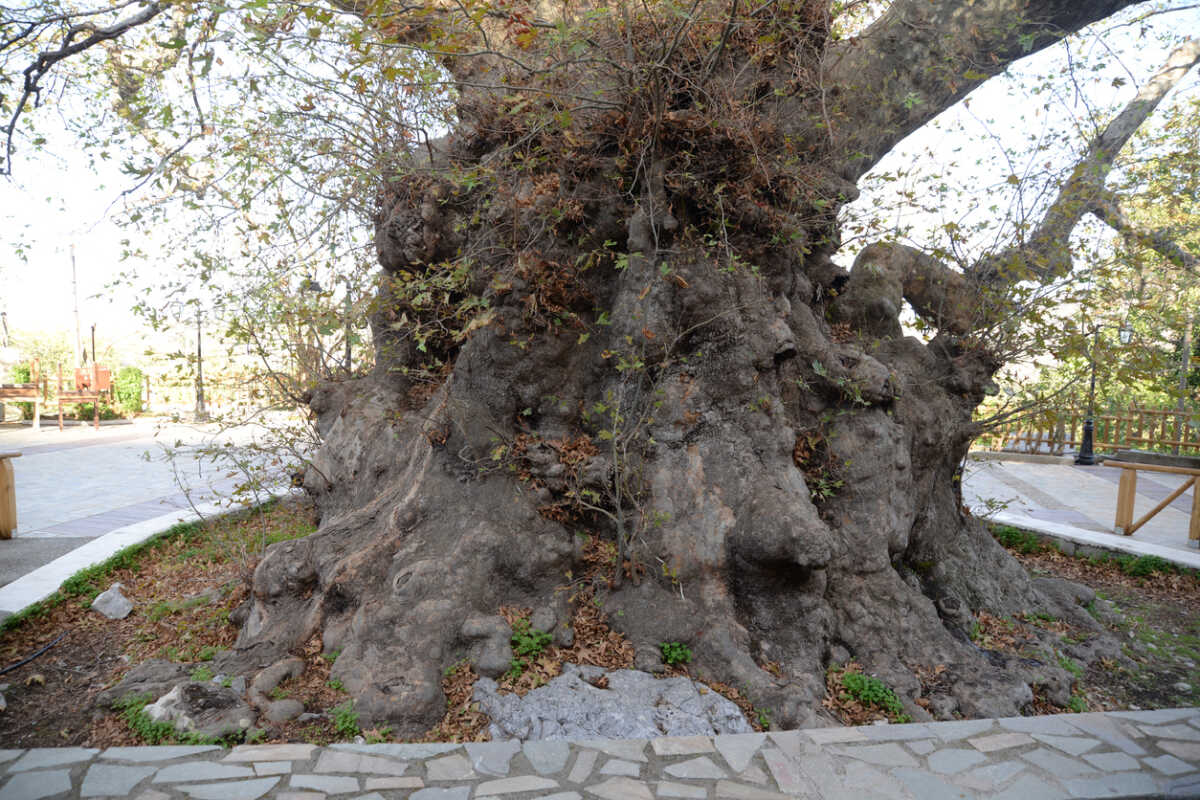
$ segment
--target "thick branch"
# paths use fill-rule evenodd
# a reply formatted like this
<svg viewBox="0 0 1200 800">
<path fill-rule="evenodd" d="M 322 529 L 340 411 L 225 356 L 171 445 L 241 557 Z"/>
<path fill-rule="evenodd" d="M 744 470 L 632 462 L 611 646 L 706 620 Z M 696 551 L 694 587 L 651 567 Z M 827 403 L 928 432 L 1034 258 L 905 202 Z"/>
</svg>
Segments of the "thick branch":
<svg viewBox="0 0 1200 800">
<path fill-rule="evenodd" d="M 846 178 L 857 179 L 900 141 L 1014 61 L 1058 42 L 1063 36 L 1143 0 L 978 0 L 972 4 L 956 0 L 896 0 L 884 15 L 862 35 L 839 46 L 830 53 L 825 85 L 839 87 L 844 151 L 847 155 Z"/>
<path fill-rule="evenodd" d="M 1045 282 L 1068 274 L 1072 264 L 1068 244 L 1071 233 L 1085 214 L 1090 212 L 1104 220 L 1106 214 L 1117 220 L 1115 212 L 1103 210 L 1111 204 L 1105 185 L 1117 154 L 1168 93 L 1200 59 L 1200 39 L 1186 42 L 1171 53 L 1166 63 L 1094 140 L 1076 166 L 1028 240 L 995 257 L 983 260 L 972 269 L 980 282 L 1010 281 L 1033 277 Z"/>
<path fill-rule="evenodd" d="M 1105 192 L 1095 200 L 1089 209 L 1094 215 L 1118 232 L 1129 242 L 1151 249 L 1173 264 L 1196 273 L 1200 267 L 1200 258 L 1184 249 L 1177 243 L 1172 235 L 1165 230 L 1153 229 L 1140 225 L 1129 219 L 1120 205 L 1117 196 L 1110 192 Z"/>
</svg>

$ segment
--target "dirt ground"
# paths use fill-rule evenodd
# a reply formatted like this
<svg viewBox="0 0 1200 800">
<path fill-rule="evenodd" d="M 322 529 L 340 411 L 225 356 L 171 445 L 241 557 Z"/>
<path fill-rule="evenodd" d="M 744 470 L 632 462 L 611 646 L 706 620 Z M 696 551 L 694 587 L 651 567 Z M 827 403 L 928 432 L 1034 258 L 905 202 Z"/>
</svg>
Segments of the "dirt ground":
<svg viewBox="0 0 1200 800">
<path fill-rule="evenodd" d="M 117 682 L 132 665 L 153 657 L 195 664 L 193 680 L 221 679 L 205 666 L 218 650 L 231 646 L 237 633 L 228 616 L 244 597 L 257 557 L 268 543 L 314 531 L 312 510 L 300 504 L 287 504 L 261 514 L 194 527 L 163 540 L 102 576 L 74 582 L 58 604 L 0 632 L 0 690 L 8 704 L 0 716 L 0 739 L 7 747 L 83 746 L 98 747 L 143 743 L 122 714 L 95 708 L 95 694 Z M 1126 667 L 1111 661 L 1080 670 L 1070 710 L 1144 709 L 1200 704 L 1200 578 L 1173 572 L 1130 576 L 1128 564 L 1092 562 L 1041 549 L 1037 552 L 1013 552 L 1031 572 L 1068 578 L 1090 586 L 1102 600 L 1111 603 L 1110 628 L 1125 641 Z M 346 702 L 350 698 L 330 673 L 333 658 L 314 639 L 299 653 L 309 665 L 303 676 L 280 686 L 275 693 L 303 700 L 307 714 L 299 720 L 263 730 L 259 741 L 307 741 L 321 744 L 361 735 L 369 741 L 391 740 L 390 730 L 360 730 Z M 593 611 L 591 617 L 576 619 L 578 639 L 571 652 L 547 651 L 529 662 L 527 671 L 510 679 L 512 691 L 524 692 L 556 674 L 561 659 L 588 660 L 603 666 L 625 666 L 631 652 Z M 465 664 L 448 669 L 444 686 L 450 701 L 446 719 L 427 734 L 429 739 L 459 741 L 486 738 L 486 720 L 469 702 L 474 672 Z M 980 615 L 977 642 L 982 647 L 1011 647 L 1028 625 L 1048 625 L 1044 619 L 1004 620 Z M 118 580 L 137 609 L 123 621 L 108 620 L 88 608 L 92 595 Z M 849 723 L 888 716 L 847 698 L 832 697 L 827 705 Z M 766 719 L 744 697 L 734 697 L 756 728 Z M 1038 702 L 1033 713 L 1058 713 L 1069 710 Z M 597 544 L 593 568 L 603 569 L 603 547 Z M 519 616 L 519 610 L 505 609 L 504 614 Z"/>
</svg>

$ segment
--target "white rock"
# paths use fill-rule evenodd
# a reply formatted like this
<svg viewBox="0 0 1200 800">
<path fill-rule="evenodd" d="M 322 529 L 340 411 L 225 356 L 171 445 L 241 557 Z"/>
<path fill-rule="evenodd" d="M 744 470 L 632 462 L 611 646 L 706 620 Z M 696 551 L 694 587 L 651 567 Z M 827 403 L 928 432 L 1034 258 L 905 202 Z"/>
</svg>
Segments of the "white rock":
<svg viewBox="0 0 1200 800">
<path fill-rule="evenodd" d="M 133 603 L 121 593 L 121 584 L 117 582 L 112 584 L 110 588 L 96 597 L 92 603 L 91 607 L 110 619 L 124 619 L 133 609 Z"/>
</svg>

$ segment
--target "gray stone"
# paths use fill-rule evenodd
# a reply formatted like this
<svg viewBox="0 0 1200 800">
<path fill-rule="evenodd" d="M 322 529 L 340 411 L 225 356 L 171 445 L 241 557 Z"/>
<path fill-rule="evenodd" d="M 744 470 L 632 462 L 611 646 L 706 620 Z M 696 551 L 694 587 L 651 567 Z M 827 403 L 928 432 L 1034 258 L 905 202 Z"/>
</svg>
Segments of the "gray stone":
<svg viewBox="0 0 1200 800">
<path fill-rule="evenodd" d="M 665 774 L 675 778 L 694 779 L 718 779 L 728 777 L 726 773 L 709 758 L 705 756 L 700 756 L 689 760 L 669 765 L 663 770 Z"/>
<path fill-rule="evenodd" d="M 72 787 L 69 770 L 47 770 L 30 773 L 20 773 L 12 776 L 0 789 L 0 800 L 35 800 L 60 794 L 69 791 Z"/>
<path fill-rule="evenodd" d="M 656 755 L 661 756 L 692 755 L 713 752 L 714 746 L 710 737 L 704 736 L 692 736 L 690 737 L 663 737 L 651 740 L 651 746 Z"/>
<path fill-rule="evenodd" d="M 996 791 L 1007 781 L 1025 769 L 1024 764 L 1005 761 L 976 768 L 954 777 L 955 783 L 980 792 L 989 792 Z"/>
<path fill-rule="evenodd" d="M 716 789 L 716 797 L 720 800 L 794 800 L 788 795 L 726 780 L 717 782 Z"/>
<path fill-rule="evenodd" d="M 987 760 L 986 756 L 976 750 L 962 749 L 944 749 L 936 752 L 929 756 L 927 760 L 928 766 L 936 772 L 947 775 L 953 775 Z"/>
<path fill-rule="evenodd" d="M 873 741 L 902 741 L 927 738 L 931 735 L 930 730 L 925 724 L 913 723 L 915 724 L 878 724 L 860 727 L 860 729 L 866 738 Z"/>
<path fill-rule="evenodd" d="M 18 757 L 25 752 L 23 749 L 0 749 L 0 764 L 5 763 Z"/>
<path fill-rule="evenodd" d="M 167 794 L 154 789 L 144 789 L 144 790 L 131 799 L 134 800 L 171 800 L 170 796 Z"/>
<path fill-rule="evenodd" d="M 844 788 L 830 793 L 828 789 L 822 788 L 822 794 L 827 797 L 866 798 L 873 800 L 913 800 L 912 796 L 901 783 L 875 767 L 859 762 L 849 762 L 841 781 Z"/>
<path fill-rule="evenodd" d="M 599 769 L 599 774 L 604 775 L 617 775 L 629 777 L 640 777 L 640 767 L 637 763 L 620 759 L 610 759 Z"/>
<path fill-rule="evenodd" d="M 409 760 L 420 760 L 461 749 L 462 745 L 445 743 L 419 743 L 415 744 L 393 743 L 364 744 L 354 743 L 339 743 L 328 746 L 332 750 L 344 750 L 365 753 L 370 755 L 385 756 Z"/>
<path fill-rule="evenodd" d="M 565 767 L 571 749 L 567 742 L 560 740 L 542 740 L 523 743 L 522 751 L 535 770 L 542 775 L 558 773 Z"/>
<path fill-rule="evenodd" d="M 189 761 L 181 763 L 173 764 L 160 768 L 154 778 L 153 783 L 167 783 L 254 777 L 256 773 L 248 766 L 236 766 L 217 762 L 201 761 Z"/>
<path fill-rule="evenodd" d="M 956 721 L 939 722 L 929 726 L 930 732 L 942 741 L 954 741 L 966 738 L 978 736 L 993 729 L 994 723 L 990 720 L 954 720 Z"/>
<path fill-rule="evenodd" d="M 270 745 L 243 745 L 235 746 L 227 756 L 221 760 L 228 762 L 308 760 L 312 755 L 313 751 L 317 749 L 315 745 L 307 744 L 274 744 Z"/>
<path fill-rule="evenodd" d="M 365 782 L 365 789 L 369 790 L 411 789 L 418 789 L 424 787 L 424 782 L 421 778 L 413 777 L 389 777 L 385 778 L 367 778 Z"/>
<path fill-rule="evenodd" d="M 894 743 L 876 745 L 844 746 L 831 749 L 834 753 L 881 766 L 894 767 L 904 766 L 911 767 L 917 766 L 915 759 L 899 745 Z"/>
<path fill-rule="evenodd" d="M 1173 776 L 1196 770 L 1196 767 L 1171 755 L 1164 755 L 1159 757 L 1147 758 L 1143 758 L 1142 763 L 1168 776 Z"/>
<path fill-rule="evenodd" d="M 797 795 L 801 794 L 808 788 L 804 774 L 797 762 L 790 758 L 777 748 L 763 748 L 762 755 L 764 760 L 779 789 L 786 793 Z"/>
<path fill-rule="evenodd" d="M 325 800 L 326 796 L 322 792 L 299 791 L 281 791 L 274 795 L 274 800 Z"/>
<path fill-rule="evenodd" d="M 906 747 L 915 754 L 920 755 L 926 755 L 935 749 L 935 744 L 930 740 L 919 740 L 906 743 Z"/>
<path fill-rule="evenodd" d="M 101 758 L 107 760 L 119 760 L 140 763 L 161 761 L 197 755 L 201 753 L 220 749 L 212 745 L 195 746 L 184 746 L 109 747 L 101 754 Z"/>
<path fill-rule="evenodd" d="M 156 768 L 106 764 L 92 764 L 85 774 L 80 791 L 80 797 L 103 796 L 126 797 L 139 782 L 155 772 Z"/>
<path fill-rule="evenodd" d="M 550 795 L 543 795 L 537 800 L 582 800 L 582 796 L 576 792 L 572 791 L 568 791 L 566 792 L 561 792 Z"/>
<path fill-rule="evenodd" d="M 289 785 L 294 788 L 305 789 L 310 789 L 327 794 L 339 794 L 358 791 L 360 787 L 357 777 L 305 774 L 293 774 L 290 779 Z"/>
<path fill-rule="evenodd" d="M 516 740 L 469 743 L 464 746 L 468 756 L 471 760 L 473 768 L 480 774 L 502 777 L 508 775 L 512 758 L 521 750 L 521 742 Z"/>
<path fill-rule="evenodd" d="M 824 744 L 867 741 L 867 737 L 857 728 L 849 727 L 842 728 L 820 728 L 805 730 L 801 733 L 817 744 Z"/>
<path fill-rule="evenodd" d="M 1172 780 L 1166 788 L 1165 795 L 1169 797 L 1193 798 L 1200 797 L 1200 777 L 1196 776 L 1189 776 L 1189 777 Z"/>
<path fill-rule="evenodd" d="M 1160 726 L 1140 725 L 1138 727 L 1145 735 L 1153 737 L 1192 741 L 1200 741 L 1200 731 L 1190 725 L 1182 723 L 1178 723 Z"/>
<path fill-rule="evenodd" d="M 470 797 L 471 787 L 465 787 L 443 788 L 429 788 L 421 789 L 409 796 L 409 800 L 466 800 Z"/>
<path fill-rule="evenodd" d="M 707 797 L 707 789 L 701 786 L 691 785 L 668 781 L 659 781 L 656 785 L 656 793 L 658 797 L 683 798 L 695 798 L 701 800 Z"/>
<path fill-rule="evenodd" d="M 358 753 L 344 751 L 322 751 L 314 770 L 318 773 L 343 772 L 348 773 L 367 773 L 400 776 L 407 770 L 407 762 L 399 761 Z"/>
<path fill-rule="evenodd" d="M 13 773 L 33 769 L 38 769 L 75 763 L 89 760 L 100 751 L 93 749 L 69 747 L 67 748 L 42 748 L 30 750 L 13 764 L 8 767 L 8 772 Z"/>
<path fill-rule="evenodd" d="M 473 698 L 491 719 L 490 733 L 497 739 L 514 737 L 526 740 L 595 738 L 616 739 L 704 736 L 725 733 L 748 733 L 752 730 L 738 707 L 726 698 L 684 677 L 658 679 L 648 673 L 632 670 L 620 670 L 604 673 L 608 688 L 600 689 L 590 683 L 585 672 L 573 664 L 566 664 L 561 675 L 525 695 L 499 694 L 494 680 L 480 678 L 475 685 Z"/>
<path fill-rule="evenodd" d="M 154 703 L 145 707 L 145 713 L 153 720 L 171 722 L 177 731 L 193 733 L 205 737 L 220 738 L 245 731 L 254 724 L 256 717 L 255 712 L 244 700 L 229 689 L 205 683 L 187 682 L 177 686 Z"/>
<path fill-rule="evenodd" d="M 190 785 L 182 786 L 178 788 L 199 800 L 255 800 L 270 791 L 279 781 L 279 777 L 268 777 L 253 780 Z"/>
<path fill-rule="evenodd" d="M 1156 794 L 1158 789 L 1155 779 L 1149 774 L 1126 772 L 1101 776 L 1097 778 L 1075 778 L 1060 781 L 1072 797 L 1088 798 L 1111 797 L 1136 797 Z"/>
<path fill-rule="evenodd" d="M 1200 762 L 1200 743 L 1184 742 L 1169 740 L 1162 740 L 1158 742 L 1159 748 L 1171 754 L 1191 763 L 1196 763 Z"/>
<path fill-rule="evenodd" d="M 1043 769 L 1058 778 L 1065 778 L 1082 776 L 1095 772 L 1093 768 L 1076 760 L 1044 748 L 1039 748 L 1033 751 L 1022 754 L 1022 758 Z"/>
<path fill-rule="evenodd" d="M 646 783 L 625 777 L 614 777 L 604 782 L 586 788 L 585 792 L 596 795 L 607 800 L 653 800 L 653 796 L 649 787 Z"/>
<path fill-rule="evenodd" d="M 960 787 L 952 785 L 937 777 L 921 770 L 901 767 L 891 770 L 891 775 L 902 783 L 917 798 L 921 800 L 972 800 L 973 793 Z"/>
<path fill-rule="evenodd" d="M 122 585 L 118 582 L 112 584 L 109 589 L 99 595 L 92 601 L 91 608 L 97 611 L 109 619 L 125 619 L 133 609 L 133 603 L 121 593 Z"/>
<path fill-rule="evenodd" d="M 1098 746 L 1099 742 L 1093 739 L 1077 736 L 1062 736 L 1034 733 L 1034 738 L 1040 742 L 1048 744 L 1073 756 L 1078 756 Z"/>
<path fill-rule="evenodd" d="M 1157 725 L 1183 720 L 1196 717 L 1199 712 L 1193 708 L 1160 709 L 1145 711 L 1125 711 L 1109 712 L 1110 716 L 1120 719 L 1125 719 L 1144 724 Z"/>
<path fill-rule="evenodd" d="M 579 746 L 590 748 L 611 756 L 639 762 L 646 762 L 645 750 L 646 740 L 642 739 L 632 739 L 630 740 L 591 740 L 574 742 Z"/>
<path fill-rule="evenodd" d="M 735 773 L 739 773 L 745 770 L 765 740 L 764 735 L 756 734 L 726 734 L 714 737 L 713 744 L 722 757 Z"/>
<path fill-rule="evenodd" d="M 1064 792 L 1031 775 L 1026 774 L 1020 777 L 1004 790 L 994 795 L 993 800 L 1060 800 L 1067 796 Z"/>
<path fill-rule="evenodd" d="M 1087 754 L 1082 756 L 1088 763 L 1100 770 L 1110 772 L 1116 772 L 1142 769 L 1138 760 L 1122 752 L 1109 753 Z"/>
<path fill-rule="evenodd" d="M 292 762 L 288 761 L 275 761 L 273 762 L 255 762 L 253 766 L 256 774 L 260 776 L 290 774 L 292 771 Z"/>
<path fill-rule="evenodd" d="M 558 782 L 547 778 L 536 776 L 519 776 L 482 782 L 476 785 L 475 797 L 486 797 L 507 794 L 545 790 L 558 788 Z"/>
<path fill-rule="evenodd" d="M 1138 756 L 1147 755 L 1146 751 L 1129 737 L 1121 726 L 1121 722 L 1115 718 L 1110 718 L 1100 712 L 1071 715 L 1071 725 L 1131 755 Z"/>
<path fill-rule="evenodd" d="M 132 694 L 147 694 L 157 699 L 183 681 L 187 680 L 191 668 L 187 665 L 160 659 L 151 659 L 132 668 L 115 687 L 102 691 L 97 695 L 96 705 L 110 707 L 116 702 Z"/>
<path fill-rule="evenodd" d="M 430 781 L 449 781 L 464 780 L 476 777 L 470 761 L 463 754 L 454 754 L 434 759 L 426 762 L 426 778 Z"/>
<path fill-rule="evenodd" d="M 586 780 L 591 773 L 599 754 L 593 750 L 582 750 L 577 755 L 576 760 L 568 777 L 569 781 L 575 783 L 581 783 Z"/>
<path fill-rule="evenodd" d="M 1079 736 L 1079 730 L 1071 725 L 1069 721 L 1062 716 L 1011 717 L 996 720 L 1000 727 L 1007 730 L 1035 734 L 1057 735 L 1064 736 Z"/>
<path fill-rule="evenodd" d="M 1003 733 L 967 739 L 969 743 L 979 751 L 987 753 L 1033 743 L 1034 741 L 1029 735 L 1022 733 Z"/>
<path fill-rule="evenodd" d="M 752 765 L 737 774 L 738 780 L 752 783 L 760 785 L 765 785 L 769 779 L 767 775 L 758 765 Z"/>
</svg>

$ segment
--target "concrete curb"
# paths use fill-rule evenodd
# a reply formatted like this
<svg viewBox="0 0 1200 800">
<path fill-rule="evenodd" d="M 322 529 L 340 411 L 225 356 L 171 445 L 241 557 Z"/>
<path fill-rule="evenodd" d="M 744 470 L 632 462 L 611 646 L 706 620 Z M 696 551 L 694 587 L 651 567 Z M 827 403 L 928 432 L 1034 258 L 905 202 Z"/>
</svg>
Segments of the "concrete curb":
<svg viewBox="0 0 1200 800">
<path fill-rule="evenodd" d="M 1079 552 L 1079 548 L 1091 549 L 1104 552 L 1140 556 L 1155 556 L 1183 567 L 1200 570 L 1200 552 L 1189 552 L 1137 540 L 1119 535 L 1093 532 L 1063 524 L 1040 520 L 1014 513 L 1001 511 L 984 517 L 989 522 L 1008 525 L 1042 534 L 1070 543 L 1071 547 L 1067 552 L 1074 553 Z"/>
<path fill-rule="evenodd" d="M 1074 455 L 1064 455 L 1060 456 L 1045 454 L 1022 453 L 999 451 L 975 450 L 968 453 L 968 459 L 979 461 L 1010 461 L 1032 463 L 1055 464 L 1070 466 L 1074 464 Z M 1099 456 L 1096 463 L 1099 464 L 1103 459 Z"/>
</svg>

